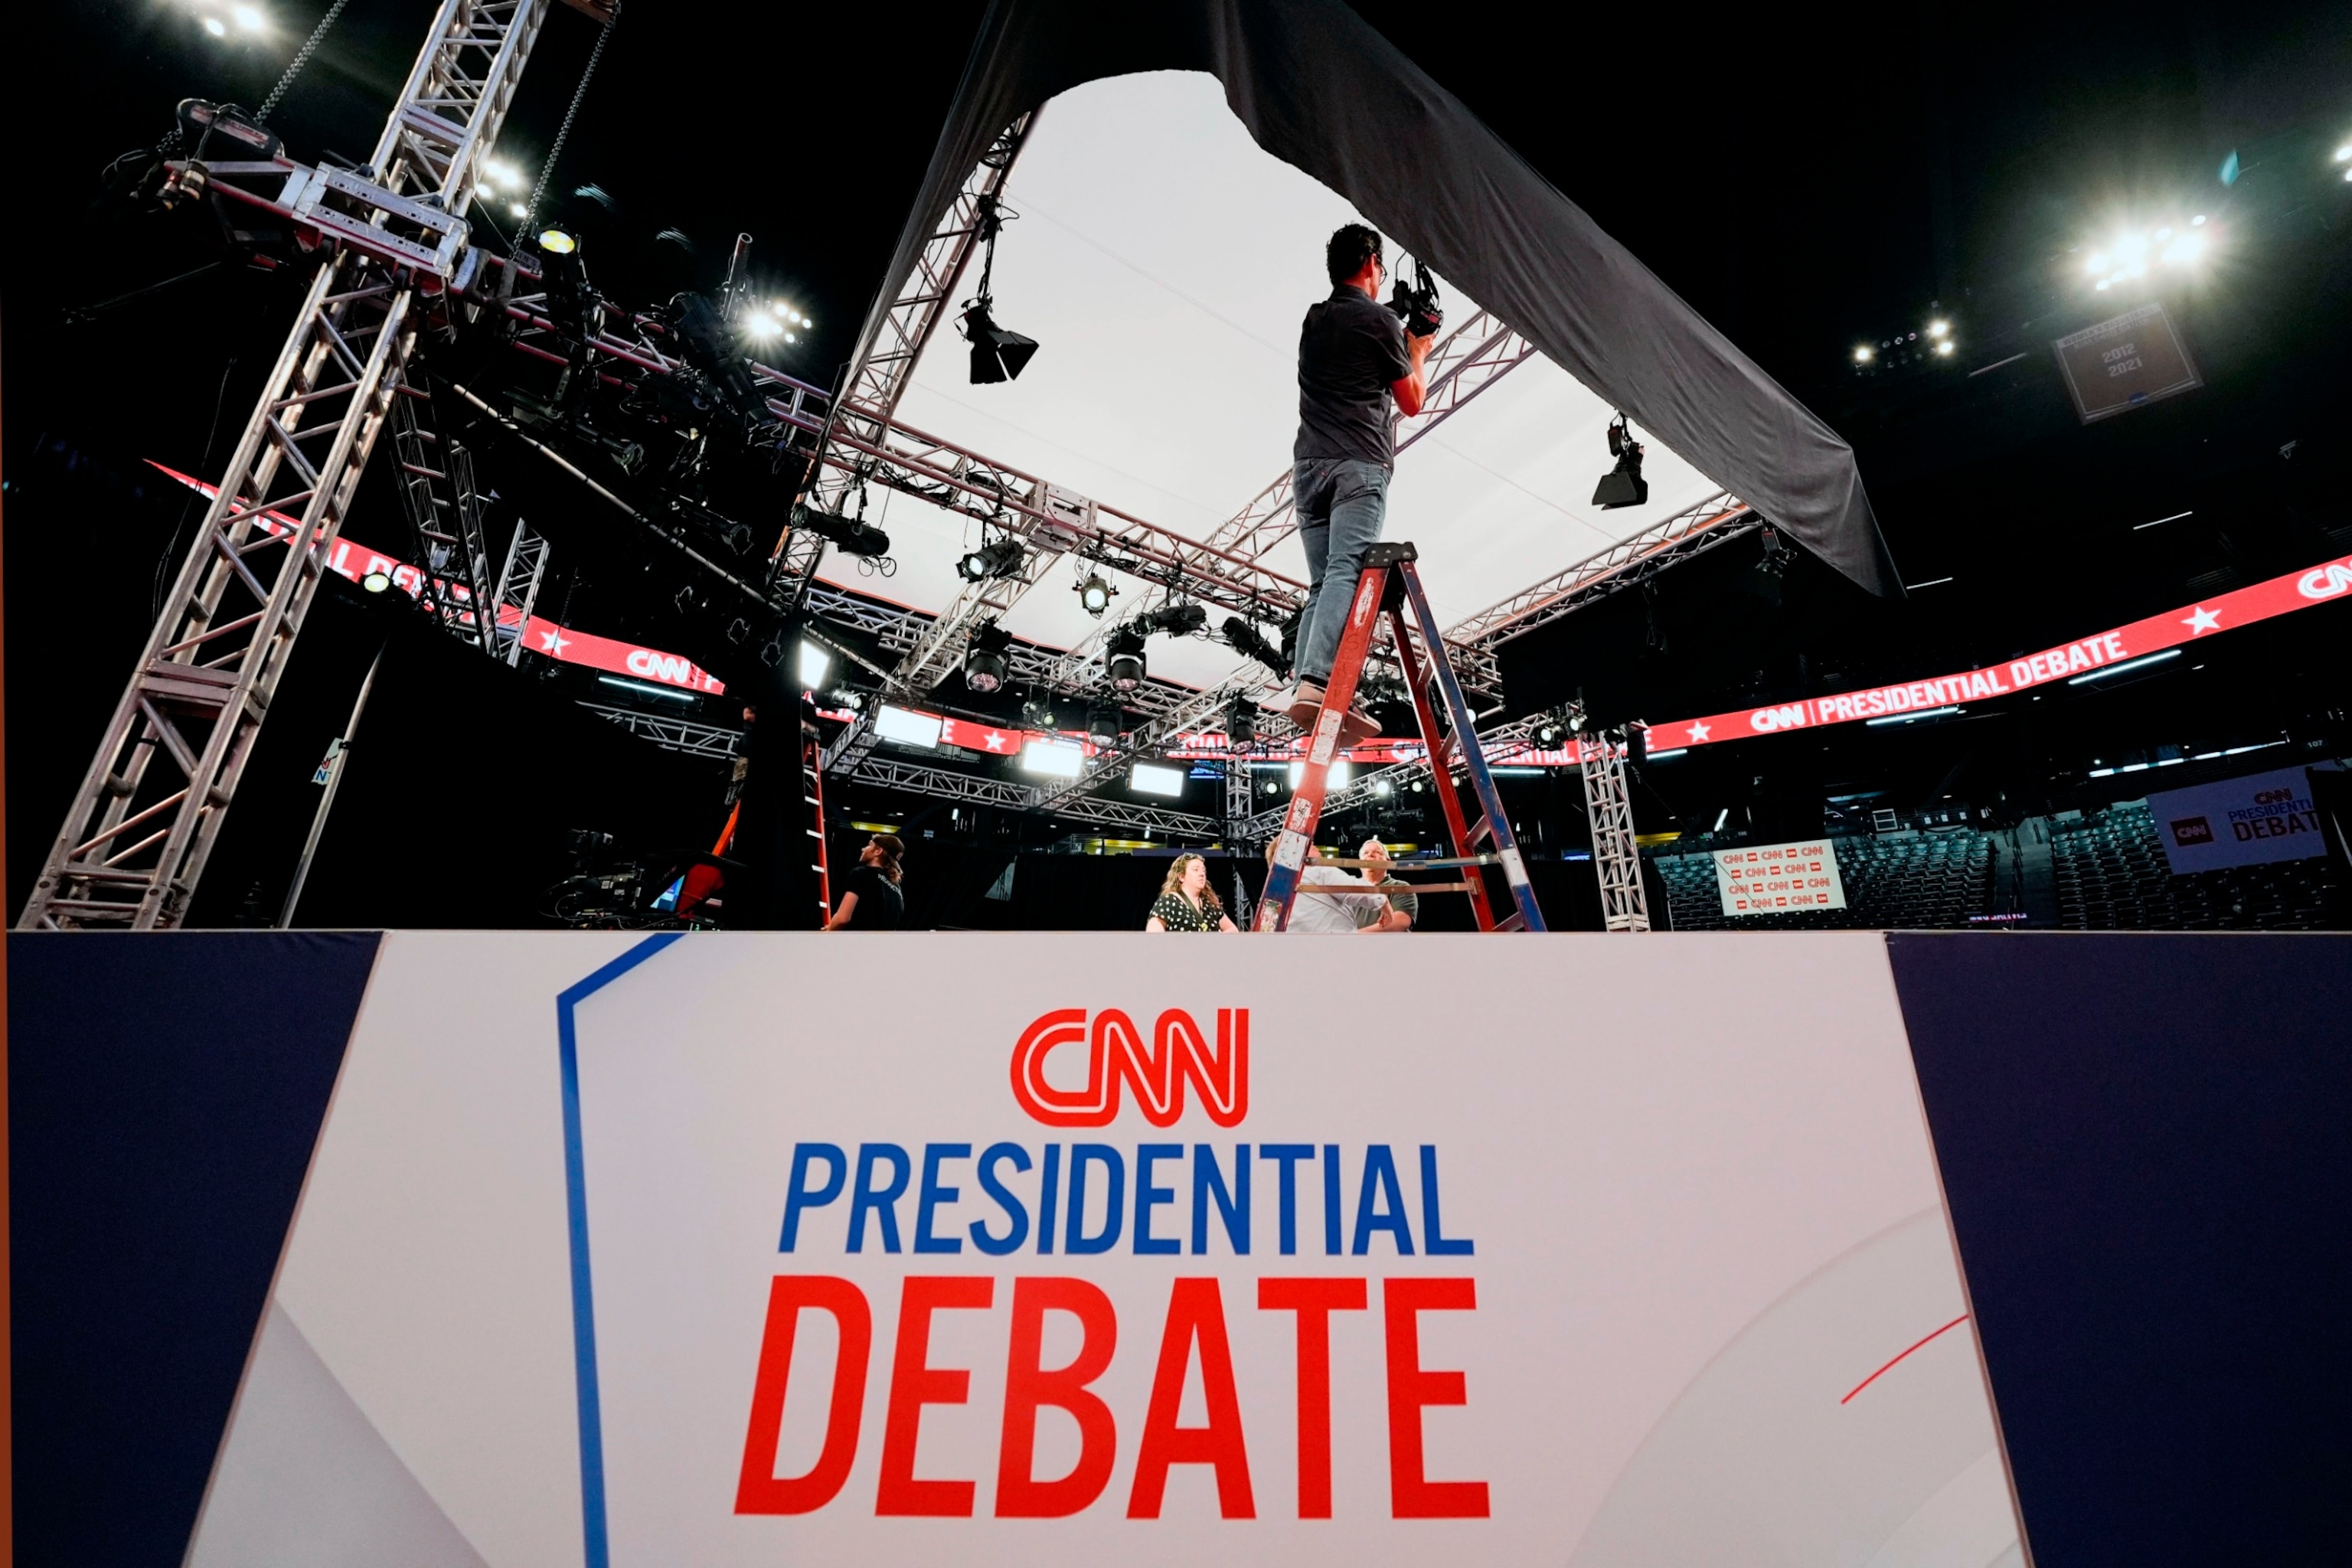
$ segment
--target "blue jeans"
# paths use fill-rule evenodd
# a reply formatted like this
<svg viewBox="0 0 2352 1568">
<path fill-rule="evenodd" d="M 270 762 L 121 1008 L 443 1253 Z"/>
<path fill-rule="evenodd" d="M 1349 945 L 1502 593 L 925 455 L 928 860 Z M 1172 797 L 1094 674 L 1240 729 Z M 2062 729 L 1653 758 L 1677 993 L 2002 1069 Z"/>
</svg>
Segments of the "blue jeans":
<svg viewBox="0 0 2352 1568">
<path fill-rule="evenodd" d="M 1299 459 L 1294 466 L 1293 494 L 1300 537 L 1309 569 L 1310 587 L 1296 645 L 1294 669 L 1299 679 L 1321 685 L 1328 681 L 1358 582 L 1365 552 L 1381 538 L 1391 472 L 1385 466 L 1353 458 Z"/>
</svg>

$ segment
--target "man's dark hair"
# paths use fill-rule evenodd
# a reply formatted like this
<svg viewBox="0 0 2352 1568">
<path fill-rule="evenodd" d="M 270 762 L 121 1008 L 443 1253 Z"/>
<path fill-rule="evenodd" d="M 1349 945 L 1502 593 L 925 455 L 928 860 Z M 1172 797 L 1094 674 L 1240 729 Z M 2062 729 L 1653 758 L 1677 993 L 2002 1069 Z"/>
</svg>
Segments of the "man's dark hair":
<svg viewBox="0 0 2352 1568">
<path fill-rule="evenodd" d="M 1327 269 L 1331 282 L 1336 285 L 1356 276 L 1368 261 L 1382 257 L 1382 242 L 1376 230 L 1360 224 L 1349 224 L 1335 231 L 1327 244 Z"/>
</svg>

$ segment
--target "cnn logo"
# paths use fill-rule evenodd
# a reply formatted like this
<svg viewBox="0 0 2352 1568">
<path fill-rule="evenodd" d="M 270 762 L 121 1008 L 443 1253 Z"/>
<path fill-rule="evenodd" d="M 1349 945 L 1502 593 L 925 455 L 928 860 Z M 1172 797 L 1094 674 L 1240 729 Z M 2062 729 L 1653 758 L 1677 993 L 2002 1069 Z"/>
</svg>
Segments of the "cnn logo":
<svg viewBox="0 0 2352 1568">
<path fill-rule="evenodd" d="M 1245 1007 L 1217 1010 L 1214 1047 L 1191 1013 L 1174 1007 L 1160 1013 L 1148 1038 L 1123 1010 L 1071 1008 L 1047 1012 L 1027 1026 L 1013 1047 L 1010 1075 L 1013 1095 L 1025 1112 L 1041 1124 L 1056 1127 L 1100 1127 L 1111 1123 L 1118 1114 L 1124 1083 L 1151 1125 L 1166 1129 L 1181 1118 L 1188 1080 L 1211 1121 L 1224 1129 L 1237 1126 L 1247 1114 L 1249 1012 Z M 1066 1047 L 1083 1047 L 1087 1054 L 1087 1079 L 1082 1089 L 1061 1089 L 1047 1080 L 1045 1067 L 1053 1052 Z"/>
</svg>

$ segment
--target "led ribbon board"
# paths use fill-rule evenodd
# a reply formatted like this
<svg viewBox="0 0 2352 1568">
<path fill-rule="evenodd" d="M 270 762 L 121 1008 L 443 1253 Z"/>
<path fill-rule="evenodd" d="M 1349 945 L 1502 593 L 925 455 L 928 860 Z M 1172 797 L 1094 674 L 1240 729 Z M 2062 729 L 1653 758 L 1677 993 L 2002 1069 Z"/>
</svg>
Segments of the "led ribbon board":
<svg viewBox="0 0 2352 1568">
<path fill-rule="evenodd" d="M 1770 733 L 1902 715 L 1968 701 L 1990 700 L 2094 673 L 2194 642 L 2207 635 L 2247 626 L 2328 602 L 2352 591 L 2352 557 L 2343 557 L 2007 662 L 1946 676 L 1651 725 L 1648 737 L 1650 750 L 1693 747 Z"/>
</svg>

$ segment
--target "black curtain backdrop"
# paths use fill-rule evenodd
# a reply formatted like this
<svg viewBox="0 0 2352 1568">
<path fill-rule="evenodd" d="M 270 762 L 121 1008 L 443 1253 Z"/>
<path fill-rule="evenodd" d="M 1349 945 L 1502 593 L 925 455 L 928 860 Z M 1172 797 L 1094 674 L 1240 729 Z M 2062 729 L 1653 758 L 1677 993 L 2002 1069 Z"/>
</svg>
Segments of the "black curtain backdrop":
<svg viewBox="0 0 2352 1568">
<path fill-rule="evenodd" d="M 1338 0 L 1190 0 L 1148 7 L 1106 7 L 1078 0 L 999 0 L 987 16 L 919 195 L 859 340 L 862 358 L 935 226 L 992 140 L 1020 114 L 1087 81 L 1147 70 L 1204 70 L 1224 83 L 1228 104 L 1262 147 L 1345 196 L 1388 235 L 1538 344 L 1546 355 L 1853 581 L 1879 595 L 1902 593 L 1849 447 L 1437 83 Z M 1007 187 L 1017 206 L 1018 165 Z"/>
</svg>

